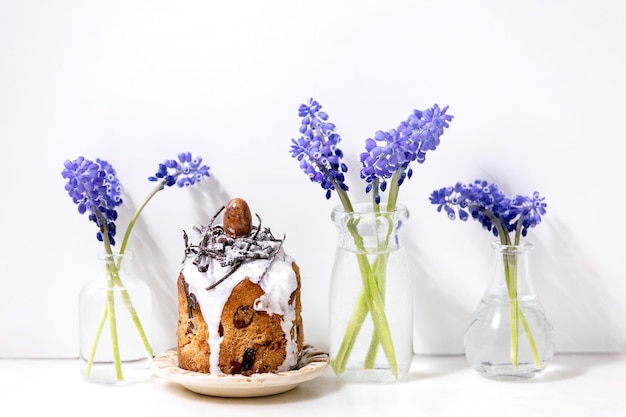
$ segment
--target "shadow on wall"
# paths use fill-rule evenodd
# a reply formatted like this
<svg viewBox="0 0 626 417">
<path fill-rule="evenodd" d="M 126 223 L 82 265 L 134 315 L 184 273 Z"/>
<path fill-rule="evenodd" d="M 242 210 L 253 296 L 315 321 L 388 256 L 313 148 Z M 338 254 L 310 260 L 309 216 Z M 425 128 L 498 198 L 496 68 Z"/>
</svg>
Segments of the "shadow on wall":
<svg viewBox="0 0 626 417">
<path fill-rule="evenodd" d="M 132 263 L 133 273 L 138 274 L 152 290 L 153 302 L 153 336 L 155 352 L 170 348 L 175 345 L 175 339 L 178 309 L 176 285 L 176 276 L 171 274 L 171 269 L 172 262 L 183 262 L 183 245 L 182 230 L 180 235 L 181 249 L 175 256 L 180 258 L 173 258 L 171 253 L 165 254 L 140 216 L 135 226 L 135 234 L 142 239 L 132 239 L 129 243 L 129 249 L 133 254 L 136 261 Z M 190 227 L 194 225 L 200 226 L 203 222 L 207 224 L 227 199 L 226 193 L 221 187 L 220 183 L 213 177 L 203 186 L 192 187 L 186 190 L 190 195 L 195 212 L 195 220 L 189 220 Z M 196 236 L 193 230 L 186 230 L 189 236 L 190 243 L 196 241 Z M 156 345 L 160 340 L 165 346 Z M 130 207 L 134 206 L 132 201 L 128 201 Z"/>
<path fill-rule="evenodd" d="M 439 285 L 436 279 L 435 269 L 431 266 L 432 262 L 420 255 L 422 252 L 417 244 L 407 239 L 406 247 L 409 265 L 409 269 L 412 273 L 412 278 L 414 307 L 414 352 L 418 354 L 460 354 L 464 353 L 463 336 L 472 312 L 471 307 L 464 306 L 452 296 L 449 290 Z"/>
<path fill-rule="evenodd" d="M 203 189 L 198 187 L 192 187 L 190 190 L 193 202 L 193 206 L 196 212 L 196 216 L 201 222 L 208 223 L 215 215 L 220 208 L 228 203 L 229 200 L 234 197 L 229 197 L 227 192 L 222 188 L 219 180 L 212 174 L 209 180 L 210 186 Z"/>
<path fill-rule="evenodd" d="M 558 353 L 593 353 L 597 352 L 626 353 L 626 328 L 621 321 L 626 314 L 623 299 L 624 282 L 609 282 L 616 277 L 603 275 L 585 254 L 583 246 L 565 225 L 553 219 L 545 224 L 541 240 L 530 238 L 536 247 L 532 254 L 530 265 L 532 281 L 540 301 L 556 331 L 556 348 Z M 459 277 L 438 277 L 437 260 L 424 255 L 418 244 L 407 239 L 407 250 L 414 287 L 414 349 L 416 353 L 430 354 L 435 353 L 448 354 L 463 353 L 463 336 L 470 317 L 484 289 L 467 288 L 469 281 L 461 282 L 467 287 L 450 290 L 450 284 Z M 469 301 L 469 295 L 477 297 Z"/>
<path fill-rule="evenodd" d="M 584 254 L 584 250 L 571 231 L 563 224 L 553 219 L 544 226 L 548 228 L 549 238 L 545 245 L 534 250 L 534 262 L 532 266 L 533 282 L 541 302 L 556 331 L 558 352 L 605 352 L 624 353 L 626 349 L 626 328 L 622 321 L 626 311 L 615 311 L 614 307 L 623 305 L 623 295 L 621 290 L 611 291 L 610 288 L 624 283 L 610 284 L 611 277 L 603 276 Z"/>
</svg>

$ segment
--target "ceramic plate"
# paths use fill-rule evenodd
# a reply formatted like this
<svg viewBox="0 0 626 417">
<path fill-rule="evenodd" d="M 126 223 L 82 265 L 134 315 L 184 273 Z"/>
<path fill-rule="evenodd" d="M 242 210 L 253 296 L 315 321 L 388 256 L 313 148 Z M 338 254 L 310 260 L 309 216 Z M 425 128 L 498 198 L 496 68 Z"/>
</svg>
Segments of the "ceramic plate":
<svg viewBox="0 0 626 417">
<path fill-rule="evenodd" d="M 289 391 L 302 383 L 313 379 L 323 374 L 329 364 L 329 358 L 327 354 L 320 351 L 310 345 L 306 345 L 303 349 L 302 355 L 296 369 L 290 371 L 271 373 L 253 374 L 249 376 L 237 375 L 213 375 L 189 371 L 179 368 L 176 349 L 170 349 L 159 354 L 153 359 L 153 368 L 155 375 L 165 379 L 179 384 L 191 391 L 205 395 L 223 397 L 255 397 L 272 395 Z"/>
</svg>

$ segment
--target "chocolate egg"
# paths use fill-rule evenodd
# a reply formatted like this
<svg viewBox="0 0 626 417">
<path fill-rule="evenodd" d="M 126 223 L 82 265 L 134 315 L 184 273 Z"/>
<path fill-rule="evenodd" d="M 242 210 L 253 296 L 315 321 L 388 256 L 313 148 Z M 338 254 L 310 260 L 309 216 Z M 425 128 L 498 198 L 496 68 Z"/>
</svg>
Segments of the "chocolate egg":
<svg viewBox="0 0 626 417">
<path fill-rule="evenodd" d="M 246 201 L 240 198 L 234 198 L 226 206 L 223 218 L 223 225 L 225 233 L 230 236 L 237 238 L 238 237 L 248 236 L 252 229 L 252 216 L 248 205 Z"/>
</svg>

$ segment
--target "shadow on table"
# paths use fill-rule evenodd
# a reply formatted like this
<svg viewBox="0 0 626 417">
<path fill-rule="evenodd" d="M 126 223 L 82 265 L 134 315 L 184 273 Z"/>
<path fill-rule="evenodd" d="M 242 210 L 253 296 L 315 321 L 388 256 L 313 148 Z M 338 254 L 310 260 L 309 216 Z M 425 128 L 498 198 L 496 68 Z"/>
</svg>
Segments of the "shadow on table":
<svg viewBox="0 0 626 417">
<path fill-rule="evenodd" d="M 286 392 L 273 395 L 247 398 L 235 398 L 217 397 L 199 394 L 191 391 L 176 383 L 167 383 L 167 389 L 176 395 L 194 401 L 203 401 L 218 404 L 235 404 L 252 407 L 261 405 L 265 406 L 275 404 L 295 403 L 309 401 L 335 393 L 342 388 L 340 384 L 329 369 L 325 374 L 315 380 L 305 382 Z"/>
<path fill-rule="evenodd" d="M 562 353 L 555 356 L 550 364 L 542 374 L 534 378 L 523 380 L 502 380 L 503 382 L 522 383 L 535 383 L 552 382 L 575 378 L 583 375 L 594 367 L 609 366 L 613 363 L 624 359 L 624 354 L 618 353 L 596 354 L 566 354 Z M 483 378 L 480 374 L 470 368 L 463 355 L 442 355 L 440 356 L 425 356 L 422 360 L 417 356 L 410 374 L 400 382 L 408 382 L 448 376 L 460 372 L 473 372 L 478 377 Z"/>
<path fill-rule="evenodd" d="M 411 371 L 401 382 L 410 382 L 416 380 L 422 380 L 432 378 L 443 377 L 469 369 L 467 362 L 464 355 L 416 355 L 414 361 Z"/>
<path fill-rule="evenodd" d="M 584 354 L 577 353 L 575 354 L 557 354 L 549 365 L 541 374 L 529 379 L 485 378 L 486 379 L 503 383 L 522 384 L 537 384 L 555 382 L 581 377 L 593 368 L 604 366 L 610 366 L 611 364 L 624 359 L 624 355 L 620 353 L 592 354 L 594 353 Z"/>
<path fill-rule="evenodd" d="M 575 378 L 583 375 L 592 368 L 609 365 L 617 361 L 623 360 L 624 355 L 616 353 L 606 354 L 556 354 L 551 363 L 542 374 L 535 378 L 525 381 L 530 383 L 535 382 L 551 382 Z"/>
</svg>

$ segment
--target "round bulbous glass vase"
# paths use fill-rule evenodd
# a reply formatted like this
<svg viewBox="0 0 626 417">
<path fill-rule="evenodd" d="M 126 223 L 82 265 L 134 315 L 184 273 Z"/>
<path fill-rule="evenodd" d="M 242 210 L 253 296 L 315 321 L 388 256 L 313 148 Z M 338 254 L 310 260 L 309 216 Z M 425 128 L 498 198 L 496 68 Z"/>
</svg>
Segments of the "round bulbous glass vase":
<svg viewBox="0 0 626 417">
<path fill-rule="evenodd" d="M 491 282 L 474 313 L 464 336 L 465 355 L 470 365 L 483 375 L 490 378 L 515 380 L 532 378 L 542 373 L 552 360 L 555 350 L 555 333 L 533 288 L 529 267 L 531 250 L 535 247 L 530 243 L 524 242 L 518 245 L 503 245 L 498 242 L 493 242 L 494 260 Z"/>
<path fill-rule="evenodd" d="M 150 344 L 152 309 L 152 297 L 150 288 L 144 282 L 128 272 L 128 264 L 132 258 L 129 252 L 123 255 L 101 255 L 100 259 L 102 272 L 97 279 L 87 282 L 81 289 L 79 296 L 79 318 L 80 368 L 83 378 L 88 382 L 116 385 L 134 383 L 149 379 L 152 375 L 152 352 Z"/>
<path fill-rule="evenodd" d="M 330 290 L 330 354 L 333 371 L 342 380 L 353 382 L 395 382 L 409 373 L 413 355 L 412 343 L 413 337 L 411 281 L 406 254 L 402 238 L 402 228 L 410 216 L 405 206 L 399 206 L 392 211 L 386 211 L 386 206 L 381 203 L 379 212 L 373 212 L 373 203 L 355 203 L 353 212 L 345 212 L 342 207 L 337 207 L 331 211 L 331 219 L 338 230 L 337 248 L 332 271 Z"/>
</svg>

